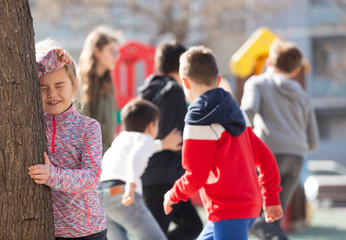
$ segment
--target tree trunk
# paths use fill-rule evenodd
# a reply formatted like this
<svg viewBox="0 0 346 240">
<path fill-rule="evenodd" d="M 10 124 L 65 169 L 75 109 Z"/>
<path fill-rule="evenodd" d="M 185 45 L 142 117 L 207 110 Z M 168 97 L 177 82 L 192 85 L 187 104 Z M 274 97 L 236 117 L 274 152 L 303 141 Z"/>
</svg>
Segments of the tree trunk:
<svg viewBox="0 0 346 240">
<path fill-rule="evenodd" d="M 46 240 L 55 239 L 51 197 L 51 192 L 48 187 L 35 184 L 28 174 L 28 167 L 43 162 L 43 152 L 46 148 L 45 130 L 40 91 L 37 75 L 37 68 L 35 58 L 35 51 L 33 23 L 29 6 L 28 0 L 0 0 L 0 7 L 0 239 L 13 240 Z"/>
</svg>

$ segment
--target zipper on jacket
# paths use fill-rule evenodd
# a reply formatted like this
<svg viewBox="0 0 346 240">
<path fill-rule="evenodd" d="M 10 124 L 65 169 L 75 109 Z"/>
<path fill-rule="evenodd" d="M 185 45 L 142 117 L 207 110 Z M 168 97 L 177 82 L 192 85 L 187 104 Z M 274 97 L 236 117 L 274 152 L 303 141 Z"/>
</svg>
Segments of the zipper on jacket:
<svg viewBox="0 0 346 240">
<path fill-rule="evenodd" d="M 53 115 L 52 125 L 53 123 L 53 128 L 52 143 L 52 152 L 55 153 L 55 142 L 56 128 L 56 123 L 55 118 Z"/>
</svg>

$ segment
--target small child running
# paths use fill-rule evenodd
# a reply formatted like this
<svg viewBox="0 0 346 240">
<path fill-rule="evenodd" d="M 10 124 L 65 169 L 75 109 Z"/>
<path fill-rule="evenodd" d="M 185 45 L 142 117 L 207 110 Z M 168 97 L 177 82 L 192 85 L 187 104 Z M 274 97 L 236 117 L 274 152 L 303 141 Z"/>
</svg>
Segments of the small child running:
<svg viewBox="0 0 346 240">
<path fill-rule="evenodd" d="M 110 239 L 124 240 L 128 239 L 128 234 L 132 235 L 138 240 L 163 240 L 167 238 L 143 201 L 142 194 L 142 185 L 140 177 L 143 173 L 152 154 L 159 151 L 166 150 L 171 150 L 176 151 L 181 149 L 180 145 L 182 140 L 181 133 L 174 128 L 163 140 L 153 140 L 157 137 L 159 122 L 159 109 L 149 101 L 141 99 L 134 99 L 125 105 L 121 112 L 121 118 L 123 130 L 114 140 L 111 146 L 105 153 L 102 162 L 102 171 L 99 193 L 100 199 L 107 216 L 108 235 Z"/>
</svg>

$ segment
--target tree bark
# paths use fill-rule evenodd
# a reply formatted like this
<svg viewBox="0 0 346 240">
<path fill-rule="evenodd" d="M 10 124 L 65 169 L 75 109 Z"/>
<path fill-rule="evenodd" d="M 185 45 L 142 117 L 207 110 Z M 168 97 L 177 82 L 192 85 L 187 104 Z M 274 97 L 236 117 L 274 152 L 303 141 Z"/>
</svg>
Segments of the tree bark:
<svg viewBox="0 0 346 240">
<path fill-rule="evenodd" d="M 33 23 L 28 0 L 0 0 L 0 7 L 0 239 L 13 240 L 46 240 L 55 239 L 54 232 L 53 214 L 50 189 L 45 186 L 35 184 L 28 174 L 28 167 L 43 162 L 43 152 L 46 148 L 45 128 L 43 115 L 41 98 L 36 65 Z"/>
</svg>

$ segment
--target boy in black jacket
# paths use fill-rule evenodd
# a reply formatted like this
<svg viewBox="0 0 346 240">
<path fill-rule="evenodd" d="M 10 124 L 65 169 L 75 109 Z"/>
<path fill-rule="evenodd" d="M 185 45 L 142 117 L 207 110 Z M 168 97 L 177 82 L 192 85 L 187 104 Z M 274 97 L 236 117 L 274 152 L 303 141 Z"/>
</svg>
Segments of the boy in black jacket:
<svg viewBox="0 0 346 240">
<path fill-rule="evenodd" d="M 181 163 L 181 152 L 163 151 L 153 155 L 149 161 L 148 166 L 142 176 L 143 190 L 144 201 L 169 239 L 182 239 L 187 240 L 196 238 L 202 229 L 202 223 L 194 207 L 190 201 L 180 203 L 175 206 L 171 214 L 167 216 L 165 215 L 162 204 L 165 193 L 172 187 L 174 183 L 184 172 Z M 160 117 L 158 139 L 163 139 L 172 129 L 176 128 L 182 132 L 184 127 L 184 119 L 187 109 L 184 93 L 181 87 L 181 81 L 179 75 L 179 56 L 187 50 L 181 45 L 175 42 L 166 42 L 158 46 L 155 55 L 155 68 L 157 73 L 150 76 L 146 80 L 144 85 L 139 90 L 139 96 L 152 102 L 159 107 L 161 113 Z M 178 227 L 171 232 L 168 232 L 168 227 L 172 220 Z"/>
</svg>

